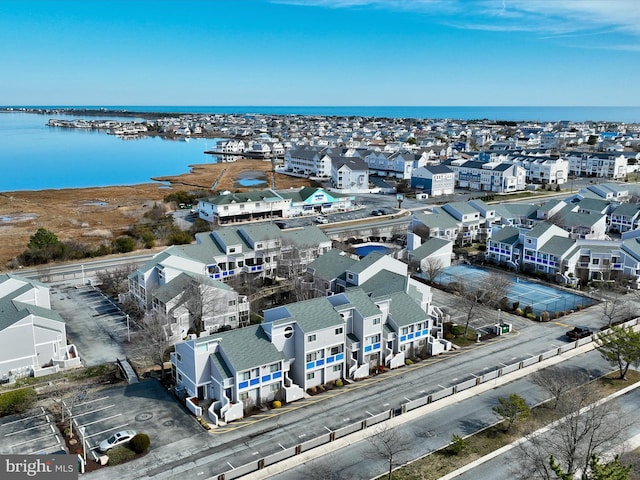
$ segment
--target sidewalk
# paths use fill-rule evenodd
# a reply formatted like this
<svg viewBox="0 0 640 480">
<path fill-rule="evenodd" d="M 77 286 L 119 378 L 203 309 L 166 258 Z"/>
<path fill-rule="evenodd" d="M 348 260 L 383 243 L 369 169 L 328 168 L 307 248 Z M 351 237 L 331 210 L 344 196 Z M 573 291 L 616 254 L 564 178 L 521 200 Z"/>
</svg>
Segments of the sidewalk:
<svg viewBox="0 0 640 480">
<path fill-rule="evenodd" d="M 422 416 L 436 411 L 446 406 L 460 402 L 478 394 L 512 382 L 528 375 L 538 370 L 555 365 L 576 356 L 590 351 L 595 348 L 595 343 L 590 343 L 522 369 L 515 371 L 461 392 L 415 409 L 376 425 L 376 427 L 383 425 L 390 428 L 402 425 Z M 376 428 L 370 427 L 295 456 L 289 458 L 242 477 L 249 480 L 259 480 L 268 478 L 286 471 L 298 465 L 323 456 L 370 437 L 376 433 Z M 459 471 L 456 475 L 463 472 Z"/>
</svg>

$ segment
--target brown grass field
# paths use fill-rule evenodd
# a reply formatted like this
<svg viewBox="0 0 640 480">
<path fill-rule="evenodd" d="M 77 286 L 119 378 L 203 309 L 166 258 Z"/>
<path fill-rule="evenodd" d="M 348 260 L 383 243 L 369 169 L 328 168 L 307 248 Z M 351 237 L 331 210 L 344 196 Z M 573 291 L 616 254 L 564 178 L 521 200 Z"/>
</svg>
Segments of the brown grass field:
<svg viewBox="0 0 640 480">
<path fill-rule="evenodd" d="M 243 171 L 264 171 L 268 183 L 257 188 L 269 188 L 272 184 L 271 162 L 259 160 L 242 160 L 236 162 L 213 164 L 191 165 L 191 172 L 175 176 L 153 176 L 152 180 L 164 183 L 151 183 L 123 186 L 32 191 L 0 192 L 0 271 L 5 271 L 10 260 L 25 250 L 31 236 L 41 227 L 54 232 L 60 240 L 72 239 L 88 245 L 96 245 L 108 239 L 116 237 L 126 231 L 128 227 L 142 217 L 149 208 L 173 191 L 208 190 L 218 180 L 216 191 L 228 190 L 235 191 L 250 190 L 238 186 L 235 181 Z M 275 185 L 277 189 L 299 188 L 310 184 L 308 180 L 276 174 Z"/>
</svg>

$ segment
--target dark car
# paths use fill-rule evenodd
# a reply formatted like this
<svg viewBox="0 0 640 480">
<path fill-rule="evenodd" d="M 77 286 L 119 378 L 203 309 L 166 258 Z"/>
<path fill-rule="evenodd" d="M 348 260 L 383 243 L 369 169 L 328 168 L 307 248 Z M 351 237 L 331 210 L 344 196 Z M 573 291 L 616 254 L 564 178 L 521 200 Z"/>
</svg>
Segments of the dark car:
<svg viewBox="0 0 640 480">
<path fill-rule="evenodd" d="M 371 213 L 371 215 L 376 216 L 382 216 L 383 214 L 381 210 L 373 210 Z"/>
<path fill-rule="evenodd" d="M 576 326 L 565 334 L 568 339 L 574 341 L 593 335 L 591 329 L 587 327 Z"/>
</svg>

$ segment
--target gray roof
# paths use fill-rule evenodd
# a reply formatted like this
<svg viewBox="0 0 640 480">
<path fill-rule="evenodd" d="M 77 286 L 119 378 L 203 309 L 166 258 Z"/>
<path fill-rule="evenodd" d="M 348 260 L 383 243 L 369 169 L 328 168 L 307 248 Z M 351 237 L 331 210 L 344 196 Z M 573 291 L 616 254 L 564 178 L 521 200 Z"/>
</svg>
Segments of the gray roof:
<svg viewBox="0 0 640 480">
<path fill-rule="evenodd" d="M 527 232 L 526 231 L 526 236 L 532 238 L 538 238 L 548 231 L 548 230 L 554 226 L 552 223 L 541 222 L 537 224 Z"/>
<path fill-rule="evenodd" d="M 363 289 L 355 288 L 345 293 L 345 295 L 351 303 L 364 318 L 380 315 L 381 311 L 366 293 Z"/>
<path fill-rule="evenodd" d="M 386 255 L 377 252 L 371 252 L 363 258 L 356 263 L 349 267 L 346 271 L 356 274 L 358 274 L 362 272 L 378 261 Z"/>
<path fill-rule="evenodd" d="M 218 339 L 222 354 L 218 356 L 218 360 L 227 359 L 223 368 L 229 373 L 233 370 L 237 372 L 280 361 L 285 358 L 284 353 L 277 350 L 261 327 L 261 325 L 252 325 L 247 327 L 216 334 L 212 336 L 200 338 L 196 340 L 196 344 L 209 342 L 213 339 Z"/>
<path fill-rule="evenodd" d="M 154 291 L 152 295 L 165 304 L 183 293 L 194 281 L 200 284 L 207 285 L 227 291 L 233 291 L 233 288 L 223 282 L 212 279 L 204 275 L 196 275 L 188 273 L 182 273 L 169 282 Z"/>
<path fill-rule="evenodd" d="M 284 306 L 298 326 L 304 333 L 308 333 L 328 328 L 341 325 L 345 322 L 326 297 L 322 297 L 301 302 L 289 304 Z"/>
<path fill-rule="evenodd" d="M 458 227 L 461 223 L 447 212 L 441 211 L 434 211 L 433 213 L 429 214 L 421 212 L 417 212 L 413 214 L 415 219 L 419 222 L 430 228 L 441 229 L 449 229 Z"/>
<path fill-rule="evenodd" d="M 25 318 L 32 315 L 64 323 L 64 321 L 57 311 L 42 307 L 22 302 L 15 299 L 41 285 L 40 283 L 9 274 L 0 276 L 0 284 L 8 280 L 14 278 L 26 283 L 11 292 L 0 298 L 0 331 L 5 329 Z"/>
<path fill-rule="evenodd" d="M 579 207 L 581 209 L 600 212 L 605 212 L 609 205 L 611 205 L 611 202 L 602 199 L 596 198 L 582 198 L 577 204 Z"/>
<path fill-rule="evenodd" d="M 573 248 L 576 243 L 576 240 L 557 236 L 552 236 L 546 243 L 537 249 L 541 252 L 549 254 L 559 257 L 563 256 L 567 252 Z"/>
<path fill-rule="evenodd" d="M 492 242 L 514 245 L 519 242 L 519 233 L 520 233 L 518 229 L 510 226 L 507 226 L 492 234 L 491 239 Z"/>
<path fill-rule="evenodd" d="M 451 241 L 435 237 L 433 237 L 428 239 L 420 246 L 411 252 L 414 257 L 418 260 L 424 259 L 425 258 L 446 246 L 448 244 L 452 243 Z"/>
<path fill-rule="evenodd" d="M 629 204 L 625 203 L 620 205 L 616 207 L 612 214 L 622 216 L 629 217 L 633 217 L 637 215 L 640 210 L 640 206 L 638 205 Z"/>
<path fill-rule="evenodd" d="M 209 197 L 205 199 L 199 199 L 202 201 L 216 205 L 225 205 L 237 203 L 241 203 L 261 201 L 274 201 L 281 200 L 281 197 L 274 191 L 270 189 L 265 190 L 241 192 L 225 194 Z"/>
<path fill-rule="evenodd" d="M 321 229 L 314 225 L 310 225 L 303 228 L 298 228 L 282 230 L 279 231 L 281 239 L 284 242 L 288 241 L 300 247 L 309 248 L 313 246 L 317 246 L 323 243 L 330 243 L 330 240 L 327 236 Z"/>
<path fill-rule="evenodd" d="M 313 269 L 317 276 L 324 279 L 332 279 L 337 278 L 357 261 L 338 249 L 332 249 L 322 255 L 308 265 L 308 269 Z"/>
<path fill-rule="evenodd" d="M 398 292 L 390 295 L 391 302 L 390 305 L 390 313 L 394 322 L 399 326 L 414 324 L 428 318 L 428 316 L 416 302 L 410 296 L 403 292 Z"/>
<path fill-rule="evenodd" d="M 364 282 L 358 287 L 374 298 L 378 298 L 399 291 L 405 291 L 407 286 L 407 277 L 387 270 L 382 270 L 368 280 Z"/>
<path fill-rule="evenodd" d="M 532 219 L 536 217 L 538 206 L 533 204 L 513 203 L 502 203 L 495 206 L 496 214 L 503 218 L 509 219 L 514 218 L 530 218 Z"/>
</svg>

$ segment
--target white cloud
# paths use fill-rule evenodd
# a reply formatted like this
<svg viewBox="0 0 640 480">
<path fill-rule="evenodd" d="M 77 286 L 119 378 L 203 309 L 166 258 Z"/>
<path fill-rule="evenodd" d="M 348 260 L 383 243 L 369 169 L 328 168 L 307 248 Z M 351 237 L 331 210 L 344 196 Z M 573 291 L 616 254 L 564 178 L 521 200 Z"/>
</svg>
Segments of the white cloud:
<svg viewBox="0 0 640 480">
<path fill-rule="evenodd" d="M 411 11 L 435 17 L 441 22 L 456 28 L 495 31 L 518 31 L 533 32 L 549 36 L 563 36 L 569 34 L 592 32 L 626 34 L 640 37 L 640 5 L 636 0 L 448 0 L 272 0 L 273 2 L 308 6 L 335 8 L 344 8 L 368 6 L 374 8 Z"/>
</svg>

